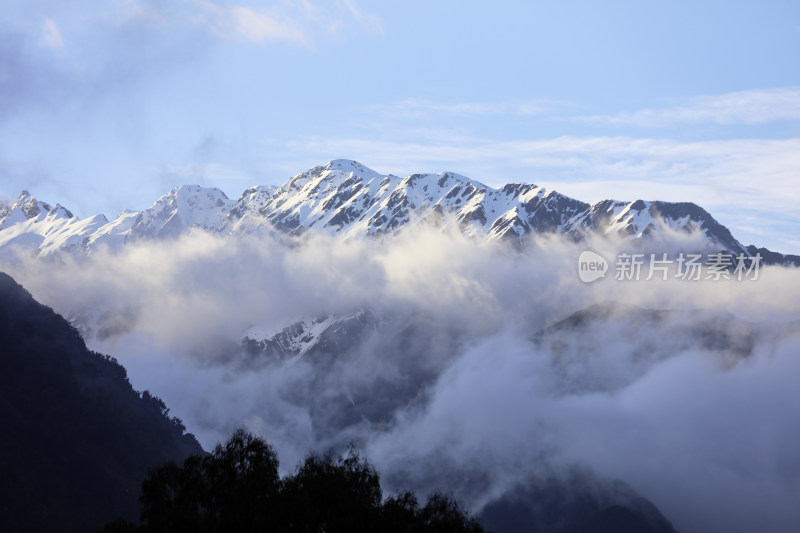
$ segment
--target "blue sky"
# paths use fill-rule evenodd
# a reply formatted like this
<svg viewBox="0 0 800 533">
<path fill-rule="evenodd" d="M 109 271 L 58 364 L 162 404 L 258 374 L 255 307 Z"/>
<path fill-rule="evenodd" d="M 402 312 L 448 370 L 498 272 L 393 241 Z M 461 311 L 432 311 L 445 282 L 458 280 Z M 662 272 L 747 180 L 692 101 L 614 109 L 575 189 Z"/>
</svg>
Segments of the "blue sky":
<svg viewBox="0 0 800 533">
<path fill-rule="evenodd" d="M 533 182 L 590 202 L 606 198 L 693 201 L 703 206 L 744 242 L 800 254 L 800 2 L 568 1 L 524 2 L 317 0 L 248 1 L 198 0 L 95 0 L 57 1 L 3 0 L 0 27 L 0 198 L 14 199 L 23 187 L 44 201 L 59 202 L 83 217 L 101 212 L 112 218 L 125 208 L 141 210 L 175 185 L 190 183 L 219 187 L 233 198 L 253 184 L 279 184 L 293 174 L 335 158 L 353 158 L 378 171 L 406 175 L 416 172 L 455 171 L 494 186 L 511 181 Z"/>
</svg>

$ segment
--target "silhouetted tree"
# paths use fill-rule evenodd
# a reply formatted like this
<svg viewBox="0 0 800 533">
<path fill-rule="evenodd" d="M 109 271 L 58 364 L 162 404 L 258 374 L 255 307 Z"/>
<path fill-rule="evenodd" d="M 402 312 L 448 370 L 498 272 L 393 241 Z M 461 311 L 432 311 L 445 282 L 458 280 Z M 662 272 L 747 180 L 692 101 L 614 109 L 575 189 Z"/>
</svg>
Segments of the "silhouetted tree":
<svg viewBox="0 0 800 533">
<path fill-rule="evenodd" d="M 439 533 L 456 533 L 460 532 L 481 533 L 483 529 L 479 522 L 467 514 L 453 498 L 439 493 L 435 493 L 429 497 L 425 506 L 419 514 L 422 521 L 423 530 Z"/>
<path fill-rule="evenodd" d="M 412 492 L 408 491 L 387 498 L 383 505 L 382 512 L 382 521 L 386 526 L 384 533 L 413 533 L 421 529 L 420 510 L 417 498 Z"/>
<path fill-rule="evenodd" d="M 382 497 L 379 477 L 373 466 L 365 459 L 361 459 L 356 451 L 352 449 L 345 457 L 309 455 L 294 475 L 285 480 L 282 500 L 287 513 L 284 524 L 289 531 L 315 532 L 322 531 L 333 533 L 363 530 L 377 530 Z"/>
<path fill-rule="evenodd" d="M 351 448 L 345 456 L 309 454 L 294 473 L 281 481 L 278 474 L 278 461 L 275 452 L 264 440 L 240 428 L 226 443 L 217 445 L 211 455 L 189 457 L 180 468 L 174 462 L 153 470 L 143 484 L 140 501 L 142 508 L 142 527 L 119 521 L 106 526 L 105 533 L 198 532 L 203 533 L 273 531 L 311 533 L 328 533 L 369 531 L 394 532 L 479 533 L 483 531 L 479 523 L 467 515 L 453 499 L 439 494 L 432 495 L 421 509 L 413 493 L 406 492 L 383 501 L 379 476 L 372 464 Z"/>
<path fill-rule="evenodd" d="M 277 497 L 279 492 L 278 460 L 274 450 L 262 439 L 240 429 L 224 444 L 219 444 L 211 454 L 205 457 L 195 456 L 186 459 L 182 469 L 171 463 L 152 471 L 143 484 L 141 497 L 142 519 L 148 531 L 196 531 L 200 532 L 231 531 L 261 531 L 275 526 Z"/>
</svg>

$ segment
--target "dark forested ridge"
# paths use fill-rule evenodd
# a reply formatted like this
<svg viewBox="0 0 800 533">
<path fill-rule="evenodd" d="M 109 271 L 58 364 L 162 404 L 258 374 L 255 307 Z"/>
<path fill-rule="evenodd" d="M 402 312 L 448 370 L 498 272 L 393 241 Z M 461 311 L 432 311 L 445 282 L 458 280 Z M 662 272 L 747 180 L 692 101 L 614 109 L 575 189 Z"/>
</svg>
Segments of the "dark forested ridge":
<svg viewBox="0 0 800 533">
<path fill-rule="evenodd" d="M 69 531 L 94 529 L 118 517 L 137 519 L 139 515 L 138 498 L 142 482 L 150 468 L 203 451 L 193 436 L 186 434 L 179 420 L 170 418 L 162 401 L 146 392 L 140 395 L 131 387 L 124 368 L 111 358 L 88 350 L 78 333 L 68 322 L 49 308 L 40 304 L 8 275 L 0 272 L 0 417 L 3 426 L 0 435 L 0 531 Z"/>
</svg>

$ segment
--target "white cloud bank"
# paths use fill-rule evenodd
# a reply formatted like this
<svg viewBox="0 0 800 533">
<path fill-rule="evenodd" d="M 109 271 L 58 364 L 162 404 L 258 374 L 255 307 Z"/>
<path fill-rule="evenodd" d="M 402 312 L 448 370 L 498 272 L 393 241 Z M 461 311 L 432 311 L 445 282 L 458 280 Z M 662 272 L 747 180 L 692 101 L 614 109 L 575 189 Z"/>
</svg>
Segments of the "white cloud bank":
<svg viewBox="0 0 800 533">
<path fill-rule="evenodd" d="M 794 378 L 799 370 L 800 275 L 797 270 L 766 268 L 756 282 L 601 282 L 586 286 L 578 280 L 574 262 L 587 245 L 609 257 L 608 242 L 575 245 L 545 238 L 521 253 L 475 243 L 462 237 L 419 229 L 383 243 L 338 242 L 315 238 L 293 248 L 250 236 L 237 241 L 196 232 L 167 245 L 140 241 L 117 255 L 103 254 L 51 263 L 31 260 L 3 266 L 40 300 L 69 316 L 81 311 L 108 312 L 106 340 L 93 340 L 91 347 L 116 355 L 129 370 L 134 386 L 159 394 L 208 447 L 242 423 L 265 435 L 278 449 L 284 468 L 290 469 L 307 450 L 358 442 L 375 462 L 387 483 L 427 491 L 439 485 L 478 507 L 531 476 L 580 464 L 608 477 L 621 478 L 658 505 L 681 531 L 796 531 L 800 518 L 794 502 L 800 493 L 800 463 L 795 452 L 800 401 Z M 364 342 L 320 359 L 301 358 L 295 365 L 257 364 L 235 349 L 245 330 L 254 324 L 275 328 L 325 312 L 343 314 L 367 307 L 389 324 L 399 324 L 396 346 L 380 342 L 387 329 L 375 329 Z M 675 311 L 665 315 L 609 313 L 532 341 L 537 331 L 593 303 L 609 301 Z"/>
</svg>

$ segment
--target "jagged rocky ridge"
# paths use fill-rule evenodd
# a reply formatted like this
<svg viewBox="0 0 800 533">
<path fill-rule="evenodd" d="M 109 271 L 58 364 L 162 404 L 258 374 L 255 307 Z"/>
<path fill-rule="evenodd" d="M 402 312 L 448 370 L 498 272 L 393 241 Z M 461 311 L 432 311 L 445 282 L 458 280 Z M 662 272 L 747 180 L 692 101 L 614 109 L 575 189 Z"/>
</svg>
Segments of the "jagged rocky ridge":
<svg viewBox="0 0 800 533">
<path fill-rule="evenodd" d="M 231 200 L 220 189 L 186 185 L 175 188 L 142 212 L 126 211 L 111 221 L 101 214 L 81 220 L 59 205 L 51 206 L 23 191 L 15 203 L 0 204 L 0 251 L 21 248 L 41 256 L 63 251 L 89 253 L 105 246 L 113 250 L 138 239 L 174 237 L 195 228 L 219 234 L 269 234 L 279 239 L 306 234 L 325 234 L 347 238 L 388 236 L 414 224 L 427 223 L 446 230 L 451 229 L 484 241 L 504 241 L 519 245 L 532 235 L 555 234 L 578 240 L 589 234 L 609 235 L 641 240 L 651 238 L 668 229 L 701 233 L 710 250 L 750 255 L 760 251 L 768 263 L 800 264 L 800 256 L 786 256 L 753 246 L 745 247 L 707 212 L 695 204 L 637 200 L 633 202 L 606 200 L 591 205 L 533 184 L 511 183 L 495 189 L 456 173 L 416 174 L 403 178 L 378 173 L 352 160 L 334 160 L 292 177 L 280 187 L 259 186 L 246 190 L 237 201 Z"/>
</svg>

